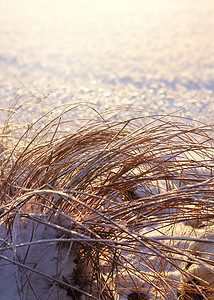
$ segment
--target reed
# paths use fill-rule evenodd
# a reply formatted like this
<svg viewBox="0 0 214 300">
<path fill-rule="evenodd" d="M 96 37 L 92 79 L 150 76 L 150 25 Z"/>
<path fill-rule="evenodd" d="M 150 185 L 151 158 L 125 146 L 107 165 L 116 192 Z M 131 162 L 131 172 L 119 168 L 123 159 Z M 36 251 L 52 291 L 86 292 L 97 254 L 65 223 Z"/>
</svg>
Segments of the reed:
<svg viewBox="0 0 214 300">
<path fill-rule="evenodd" d="M 214 155 L 213 140 L 214 128 L 205 124 L 173 116 L 155 116 L 132 118 L 123 120 L 112 118 L 110 113 L 97 114 L 94 118 L 70 133 L 65 129 L 72 125 L 68 115 L 74 108 L 67 109 L 60 115 L 51 119 L 48 113 L 39 118 L 35 123 L 17 128 L 11 127 L 9 123 L 2 128 L 0 188 L 1 196 L 1 224 L 7 228 L 8 244 L 2 242 L 0 252 L 2 260 L 7 260 L 25 271 L 26 280 L 19 290 L 21 294 L 27 286 L 36 291 L 36 283 L 28 273 L 47 278 L 52 287 L 57 285 L 57 292 L 53 299 L 60 299 L 60 290 L 64 290 L 68 299 L 209 299 L 214 285 L 205 278 L 199 280 L 200 274 L 193 274 L 187 266 L 191 264 L 199 266 L 213 275 L 213 236 L 199 237 L 212 229 L 214 214 L 213 204 L 214 200 L 213 159 Z M 59 264 L 65 267 L 69 276 L 65 277 L 60 273 L 51 275 L 41 271 L 37 265 L 30 267 L 26 259 L 12 259 L 2 254 L 5 249 L 10 249 L 14 252 L 25 247 L 31 248 L 45 243 L 54 244 L 64 253 L 67 260 L 73 256 L 74 267 L 69 268 L 61 256 Z M 23 223 L 30 228 L 33 237 L 32 224 L 58 232 L 51 238 L 47 231 L 41 243 L 41 237 L 32 238 L 22 244 L 14 244 L 14 238 Z M 198 251 L 187 247 L 191 242 L 209 245 L 206 256 L 194 254 Z M 40 296 L 31 293 L 32 299 Z"/>
</svg>

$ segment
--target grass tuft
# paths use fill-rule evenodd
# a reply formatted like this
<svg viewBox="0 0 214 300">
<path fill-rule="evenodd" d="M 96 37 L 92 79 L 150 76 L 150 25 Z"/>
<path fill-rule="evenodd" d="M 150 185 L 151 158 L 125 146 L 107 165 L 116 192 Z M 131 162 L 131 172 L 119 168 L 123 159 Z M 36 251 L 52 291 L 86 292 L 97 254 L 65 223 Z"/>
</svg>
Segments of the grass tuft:
<svg viewBox="0 0 214 300">
<path fill-rule="evenodd" d="M 32 124 L 12 129 L 8 121 L 2 132 L 2 140 L 0 148 L 1 170 L 0 176 L 1 210 L 0 220 L 2 224 L 6 224 L 9 234 L 13 235 L 15 220 L 18 213 L 19 220 L 29 220 L 60 232 L 57 238 L 46 237 L 47 243 L 54 242 L 62 246 L 71 243 L 77 254 L 76 267 L 71 273 L 71 279 L 49 278 L 59 287 L 64 287 L 69 297 L 76 299 L 84 294 L 91 299 L 117 299 L 126 295 L 130 299 L 158 299 L 177 299 L 177 292 L 182 294 L 181 299 L 188 299 L 188 293 L 183 293 L 179 277 L 189 278 L 190 285 L 197 295 L 209 299 L 210 290 L 214 288 L 207 283 L 205 288 L 190 276 L 189 271 L 182 266 L 189 263 L 199 264 L 213 272 L 213 259 L 204 259 L 187 249 L 190 242 L 205 242 L 214 245 L 214 239 L 199 239 L 199 231 L 205 233 L 212 229 L 214 214 L 214 193 L 213 166 L 214 150 L 213 127 L 202 123 L 192 123 L 187 119 L 170 116 L 156 116 L 132 118 L 121 121 L 112 117 L 106 112 L 89 121 L 71 133 L 66 130 L 70 125 L 69 113 L 74 108 L 68 108 L 60 115 L 51 119 L 45 114 Z M 29 240 L 29 247 L 33 247 L 36 241 Z M 33 285 L 29 276 L 25 284 Z M 19 267 L 24 268 L 25 262 L 18 262 Z M 35 266 L 32 271 L 39 272 Z M 169 274 L 181 274 L 176 277 Z"/>
</svg>

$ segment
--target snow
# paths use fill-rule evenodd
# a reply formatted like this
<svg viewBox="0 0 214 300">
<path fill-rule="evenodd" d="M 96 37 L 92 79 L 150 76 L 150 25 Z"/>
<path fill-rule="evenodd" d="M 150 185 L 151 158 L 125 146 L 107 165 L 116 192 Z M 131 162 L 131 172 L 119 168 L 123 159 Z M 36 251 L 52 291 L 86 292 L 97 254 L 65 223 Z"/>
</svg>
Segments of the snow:
<svg viewBox="0 0 214 300">
<path fill-rule="evenodd" d="M 214 21 L 214 6 L 212 0 L 202 4 L 198 1 L 179 1 L 179 10 L 177 2 L 172 5 L 170 1 L 154 1 L 149 6 L 146 1 L 135 1 L 130 4 L 126 1 L 114 1 L 110 3 L 102 0 L 102 5 L 97 1 L 38 1 L 32 4 L 25 0 L 18 1 L 14 0 L 2 4 L 1 17 L 0 82 L 1 100 L 0 105 L 5 107 L 18 91 L 19 95 L 27 94 L 28 98 L 34 98 L 34 102 L 41 98 L 45 110 L 67 103 L 73 103 L 78 101 L 94 103 L 97 109 L 101 111 L 106 108 L 111 108 L 118 105 L 129 105 L 129 113 L 140 109 L 155 113 L 168 113 L 177 111 L 185 116 L 198 118 L 204 120 L 205 114 L 211 120 L 213 116 L 214 65 L 214 43 L 213 39 Z"/>
<path fill-rule="evenodd" d="M 190 275 L 190 279 L 193 279 L 195 275 L 196 277 L 197 275 L 197 280 L 200 285 L 206 287 L 213 286 L 214 284 L 214 272 L 213 267 L 210 266 L 213 265 L 214 259 L 214 244 L 210 244 L 197 242 L 192 242 L 189 247 L 189 251 L 193 251 L 192 252 L 195 256 L 203 259 L 204 264 L 191 263 L 187 263 L 184 268 L 188 271 Z M 209 231 L 205 236 L 201 236 L 206 240 L 213 240 L 214 243 L 214 237 L 213 230 L 212 230 L 210 234 Z M 188 277 L 183 276 L 182 280 L 183 284 L 183 290 L 185 290 L 185 283 L 188 283 L 189 279 Z M 212 289 L 208 295 L 208 300 L 212 300 L 214 296 L 214 293 Z M 208 261 L 209 265 L 206 264 Z"/>
<path fill-rule="evenodd" d="M 47 226 L 36 222 L 30 219 L 22 218 L 17 214 L 15 218 L 13 226 L 11 229 L 11 234 L 6 230 L 5 226 L 1 223 L 1 241 L 0 268 L 0 294 L 2 300 L 31 299 L 56 299 L 56 294 L 61 299 L 67 299 L 67 294 L 66 287 L 62 288 L 62 284 L 53 283 L 56 278 L 63 283 L 63 278 L 67 278 L 72 272 L 75 266 L 74 260 L 76 254 L 70 255 L 71 249 L 73 242 L 68 239 L 60 247 L 57 243 L 63 239 L 59 239 L 59 230 Z M 43 216 L 36 216 L 41 218 Z M 20 267 L 24 265 L 24 268 Z"/>
<path fill-rule="evenodd" d="M 70 288 L 72 287 L 77 290 L 81 288 L 75 283 L 79 247 L 78 238 L 68 238 L 65 232 L 71 233 L 71 223 L 68 216 L 66 217 L 61 214 L 49 217 L 47 215 L 39 214 L 17 212 L 15 216 L 14 221 L 10 224 L 1 222 L 0 227 L 0 239 L 1 243 L 0 264 L 0 294 L 2 300 L 33 299 L 48 299 L 52 300 L 56 299 L 71 299 Z M 162 259 L 155 256 L 149 258 L 150 249 L 141 247 L 138 254 L 121 254 L 127 256 L 127 264 L 133 257 L 133 264 L 135 267 L 135 272 L 126 270 L 126 265 L 115 277 L 112 288 L 116 287 L 115 300 L 127 300 L 129 295 L 136 291 L 136 285 L 139 292 L 150 295 L 148 299 L 163 299 L 163 296 L 157 294 L 155 287 L 159 282 L 157 278 L 151 277 L 152 284 L 145 283 L 137 271 L 140 270 L 149 277 L 151 273 L 149 269 L 149 264 L 145 264 L 144 255 L 147 257 L 151 265 L 154 264 L 157 272 L 163 273 L 167 274 L 166 278 L 173 281 L 178 286 L 181 281 L 181 275 L 177 270 L 172 268 L 171 264 L 163 261 Z M 213 244 L 205 244 L 198 242 L 198 238 L 202 236 L 203 240 L 210 240 L 214 242 L 213 228 L 209 230 L 208 234 L 203 237 L 204 229 L 194 229 L 183 223 L 179 223 L 174 226 L 170 224 L 153 228 L 147 227 L 141 232 L 142 236 L 153 238 L 157 240 L 164 240 L 171 246 L 175 246 L 182 251 L 189 247 L 189 255 L 194 255 L 195 250 L 204 259 L 213 261 Z M 203 279 L 213 284 L 213 272 L 209 265 L 205 263 L 199 265 L 191 261 L 191 265 L 188 270 L 193 275 L 200 275 L 202 285 L 207 286 L 203 281 Z M 85 266 L 84 273 L 81 277 L 84 283 L 84 276 L 90 277 L 91 270 L 89 266 Z M 169 294 L 167 299 L 174 299 L 176 293 L 176 289 L 174 285 L 174 290 Z M 81 294 L 78 299 L 84 300 L 88 298 Z M 80 287 L 87 291 L 87 287 L 83 285 Z M 186 277 L 183 277 L 183 283 L 187 282 Z M 182 264 L 186 268 L 188 264 Z M 172 241 L 168 243 L 167 239 Z M 195 255 L 197 260 L 198 254 Z"/>
</svg>

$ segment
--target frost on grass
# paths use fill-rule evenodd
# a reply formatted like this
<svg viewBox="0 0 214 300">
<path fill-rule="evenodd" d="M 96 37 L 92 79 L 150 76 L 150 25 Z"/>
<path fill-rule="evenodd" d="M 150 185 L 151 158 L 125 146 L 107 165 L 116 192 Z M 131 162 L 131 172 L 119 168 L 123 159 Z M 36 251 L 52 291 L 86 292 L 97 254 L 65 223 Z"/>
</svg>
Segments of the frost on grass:
<svg viewBox="0 0 214 300">
<path fill-rule="evenodd" d="M 164 116 L 138 117 L 121 121 L 112 117 L 112 112 L 106 112 L 87 122 L 76 130 L 70 133 L 66 129 L 70 126 L 69 114 L 75 107 L 66 109 L 59 117 L 50 118 L 47 114 L 32 125 L 26 127 L 26 131 L 22 128 L 20 136 L 16 132 L 7 138 L 3 127 L 1 150 L 1 209 L 0 290 L 1 299 L 99 299 L 184 299 L 212 299 L 213 280 L 208 279 L 213 277 L 213 235 L 205 235 L 213 229 L 213 128 L 203 123 L 194 122 L 194 127 L 188 119 Z M 7 131 L 11 128 L 7 122 Z"/>
</svg>

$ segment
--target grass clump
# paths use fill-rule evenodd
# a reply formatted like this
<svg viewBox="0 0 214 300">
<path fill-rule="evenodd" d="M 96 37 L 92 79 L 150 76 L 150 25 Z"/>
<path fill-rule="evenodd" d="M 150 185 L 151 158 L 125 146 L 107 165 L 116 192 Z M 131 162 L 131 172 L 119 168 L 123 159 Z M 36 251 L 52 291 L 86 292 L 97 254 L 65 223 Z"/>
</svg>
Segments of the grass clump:
<svg viewBox="0 0 214 300">
<path fill-rule="evenodd" d="M 0 188 L 1 198 L 1 223 L 6 225 L 9 235 L 13 237 L 17 222 L 31 222 L 57 231 L 57 236 L 51 239 L 47 233 L 45 237 L 47 243 L 54 243 L 60 248 L 66 248 L 67 257 L 73 255 L 75 267 L 66 278 L 60 272 L 54 276 L 44 274 L 36 265 L 30 270 L 26 260 L 19 262 L 15 259 L 10 262 L 29 272 L 34 272 L 39 276 L 47 277 L 50 282 L 57 287 L 59 300 L 59 289 L 65 290 L 68 299 L 81 299 L 84 294 L 87 299 L 176 299 L 180 293 L 180 299 L 188 299 L 188 293 L 184 292 L 181 277 L 186 284 L 188 278 L 194 294 L 200 295 L 201 299 L 209 299 L 212 288 L 211 284 L 196 284 L 194 280 L 200 274 L 191 275 L 183 265 L 190 263 L 201 265 L 207 270 L 212 270 L 212 257 L 206 258 L 197 255 L 188 249 L 189 242 L 201 242 L 199 235 L 211 230 L 214 213 L 213 206 L 214 181 L 213 176 L 213 127 L 202 123 L 193 126 L 189 120 L 172 116 L 159 116 L 141 117 L 122 120 L 115 119 L 107 112 L 97 116 L 70 133 L 66 129 L 72 124 L 68 114 L 73 110 L 69 108 L 57 117 L 50 119 L 48 113 L 39 118 L 34 124 L 29 124 L 14 134 L 9 124 L 2 129 Z M 35 283 L 30 275 L 26 275 L 26 282 L 20 289 L 20 295 L 27 285 L 33 290 Z M 39 246 L 39 239 L 30 238 L 28 247 Z M 213 240 L 209 238 L 206 242 L 213 246 Z M 21 246 L 17 244 L 13 250 Z"/>
</svg>

